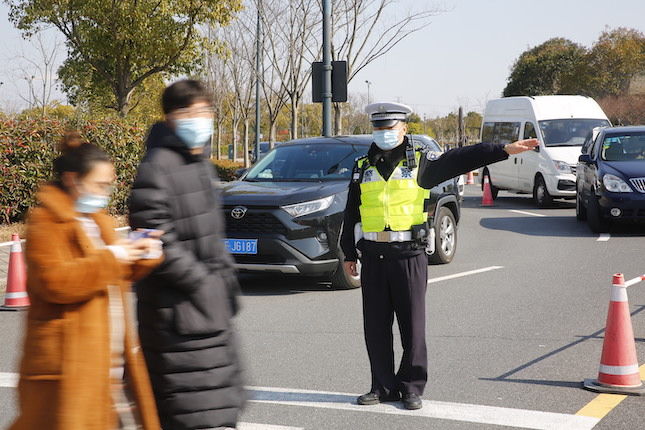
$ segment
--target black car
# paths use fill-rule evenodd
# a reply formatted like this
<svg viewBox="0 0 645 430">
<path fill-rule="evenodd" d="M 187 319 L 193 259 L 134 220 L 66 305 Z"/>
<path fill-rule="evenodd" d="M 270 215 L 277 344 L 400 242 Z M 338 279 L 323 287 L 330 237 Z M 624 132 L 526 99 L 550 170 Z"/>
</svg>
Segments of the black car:
<svg viewBox="0 0 645 430">
<path fill-rule="evenodd" d="M 582 149 L 577 168 L 577 194 L 576 215 L 578 220 L 587 220 L 592 231 L 597 233 L 607 231 L 612 221 L 619 220 L 645 221 L 645 126 L 636 126 L 632 127 L 616 127 L 600 129 L 595 137 L 587 139 Z"/>
<path fill-rule="evenodd" d="M 239 270 L 243 272 L 273 272 L 331 278 L 333 288 L 358 288 L 361 280 L 347 276 L 342 265 L 343 257 L 339 242 L 350 177 L 355 160 L 366 154 L 372 142 L 371 135 L 354 136 L 320 137 L 295 140 L 276 147 L 239 179 L 223 186 L 223 205 L 225 210 L 227 247 L 234 257 Z M 457 228 L 460 212 L 457 178 L 434 187 L 431 193 L 430 226 L 436 218 L 440 230 L 429 249 L 431 263 L 447 263 L 451 261 L 456 250 Z M 441 152 L 439 145 L 428 136 L 414 135 L 413 139 L 424 142 Z"/>
</svg>

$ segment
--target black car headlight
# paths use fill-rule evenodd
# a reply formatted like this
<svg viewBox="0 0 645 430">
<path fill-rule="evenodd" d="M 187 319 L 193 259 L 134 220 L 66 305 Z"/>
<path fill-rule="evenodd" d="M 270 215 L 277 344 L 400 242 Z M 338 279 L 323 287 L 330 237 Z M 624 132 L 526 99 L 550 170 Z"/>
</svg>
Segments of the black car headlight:
<svg viewBox="0 0 645 430">
<path fill-rule="evenodd" d="M 281 206 L 281 208 L 294 218 L 302 216 L 307 215 L 320 211 L 324 210 L 330 207 L 334 199 L 334 195 L 324 198 L 296 204 L 284 206 Z"/>
</svg>

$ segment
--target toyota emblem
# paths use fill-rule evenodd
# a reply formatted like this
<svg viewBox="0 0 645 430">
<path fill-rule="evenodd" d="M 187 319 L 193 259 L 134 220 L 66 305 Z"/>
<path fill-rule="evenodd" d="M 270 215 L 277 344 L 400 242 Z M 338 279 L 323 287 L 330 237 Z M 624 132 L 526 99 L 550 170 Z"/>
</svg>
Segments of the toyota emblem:
<svg viewBox="0 0 645 430">
<path fill-rule="evenodd" d="M 234 208 L 233 208 L 231 212 L 231 216 L 235 219 L 242 219 L 245 215 L 247 211 L 247 208 L 242 206 L 238 206 Z"/>
</svg>

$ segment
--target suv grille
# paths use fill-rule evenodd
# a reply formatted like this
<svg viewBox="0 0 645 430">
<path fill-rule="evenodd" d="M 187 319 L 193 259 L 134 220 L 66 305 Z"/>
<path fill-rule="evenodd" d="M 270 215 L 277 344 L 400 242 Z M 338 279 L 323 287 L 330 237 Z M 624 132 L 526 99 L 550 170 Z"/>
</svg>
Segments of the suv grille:
<svg viewBox="0 0 645 430">
<path fill-rule="evenodd" d="M 239 233 L 248 234 L 261 234 L 266 233 L 286 235 L 287 231 L 286 228 L 276 217 L 269 213 L 261 213 L 247 212 L 242 219 L 236 219 L 231 216 L 231 210 L 229 209 L 224 211 L 224 216 L 226 223 L 226 232 L 228 237 L 234 237 L 232 236 Z"/>
<path fill-rule="evenodd" d="M 631 178 L 630 181 L 636 190 L 642 193 L 645 193 L 645 178 Z"/>
</svg>

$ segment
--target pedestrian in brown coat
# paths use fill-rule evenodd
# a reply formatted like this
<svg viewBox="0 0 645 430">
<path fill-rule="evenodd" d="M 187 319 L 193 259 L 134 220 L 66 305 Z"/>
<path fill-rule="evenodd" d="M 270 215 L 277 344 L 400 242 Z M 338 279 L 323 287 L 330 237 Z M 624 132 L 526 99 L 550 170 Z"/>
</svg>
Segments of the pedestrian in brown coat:
<svg viewBox="0 0 645 430">
<path fill-rule="evenodd" d="M 27 316 L 26 333 L 18 387 L 20 412 L 10 430 L 91 430 L 134 429 L 157 430 L 160 426 L 146 368 L 130 318 L 129 299 L 130 282 L 145 275 L 160 263 L 161 259 L 140 259 L 143 253 L 153 250 L 154 241 L 147 239 L 136 241 L 118 240 L 113 219 L 102 209 L 107 204 L 114 179 L 114 167 L 106 154 L 95 145 L 75 143 L 63 146 L 63 155 L 53 164 L 57 177 L 56 183 L 42 187 L 38 195 L 39 205 L 31 211 L 27 224 L 26 247 L 28 293 L 31 303 Z"/>
</svg>

